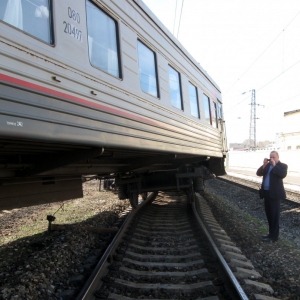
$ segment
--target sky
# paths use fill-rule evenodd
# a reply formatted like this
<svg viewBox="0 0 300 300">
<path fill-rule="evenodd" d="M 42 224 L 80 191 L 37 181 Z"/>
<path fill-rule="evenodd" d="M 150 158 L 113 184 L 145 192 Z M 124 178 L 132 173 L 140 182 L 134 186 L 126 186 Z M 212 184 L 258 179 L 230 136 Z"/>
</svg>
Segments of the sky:
<svg viewBox="0 0 300 300">
<path fill-rule="evenodd" d="M 210 75 L 219 86 L 222 92 L 224 115 L 226 123 L 228 143 L 241 143 L 249 138 L 251 103 L 251 91 L 255 89 L 256 99 L 256 134 L 256 141 L 276 141 L 276 134 L 283 132 L 283 116 L 284 112 L 300 109 L 300 0 L 294 0 L 142 0 L 150 9 Z"/>
</svg>

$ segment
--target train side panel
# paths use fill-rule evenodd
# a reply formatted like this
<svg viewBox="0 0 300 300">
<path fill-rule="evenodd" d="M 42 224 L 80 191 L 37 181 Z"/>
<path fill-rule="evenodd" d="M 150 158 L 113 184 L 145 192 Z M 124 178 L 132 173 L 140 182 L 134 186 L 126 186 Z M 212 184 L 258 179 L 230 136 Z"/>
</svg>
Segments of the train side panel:
<svg viewBox="0 0 300 300">
<path fill-rule="evenodd" d="M 152 150 L 160 148 L 164 151 L 173 150 L 188 153 L 206 154 L 199 144 L 187 144 L 193 149 L 185 149 L 181 145 L 179 135 L 170 134 L 174 139 L 172 145 L 168 144 L 168 140 L 161 132 L 161 128 L 165 127 L 171 133 L 170 128 L 175 127 L 182 132 L 181 138 L 185 143 L 186 135 L 194 131 L 193 126 L 199 127 L 198 132 L 203 132 L 208 138 L 198 135 L 197 139 L 203 141 L 203 145 L 209 145 L 204 141 L 215 143 L 216 153 L 212 153 L 213 156 L 220 156 L 220 134 L 217 130 L 204 125 L 202 119 L 194 123 L 184 115 L 190 115 L 189 106 L 185 106 L 185 111 L 178 110 L 171 105 L 167 89 L 167 83 L 164 87 L 165 95 L 160 99 L 155 99 L 140 90 L 139 84 L 132 85 L 132 81 L 139 82 L 138 71 L 137 53 L 131 50 L 131 56 L 136 58 L 134 62 L 127 52 L 123 50 L 121 60 L 124 64 L 124 80 L 119 79 L 93 68 L 89 63 L 86 42 L 86 29 L 82 25 L 85 21 L 84 2 L 80 2 L 81 6 L 77 5 L 74 9 L 80 13 L 82 37 L 80 41 L 69 34 L 63 32 L 69 18 L 68 10 L 73 1 L 63 1 L 63 5 L 58 8 L 58 4 L 54 2 L 54 15 L 57 15 L 55 30 L 57 38 L 55 47 L 49 47 L 53 54 L 52 57 L 62 61 L 59 66 L 55 61 L 48 62 L 41 54 L 37 55 L 20 50 L 16 46 L 12 54 L 9 48 L 13 46 L 7 46 L 7 50 L 4 69 L 14 69 L 15 73 L 4 73 L 1 77 L 4 84 L 16 86 L 16 91 L 10 90 L 9 95 L 17 95 L 18 89 L 28 89 L 27 98 L 33 100 L 22 100 L 22 94 L 17 98 L 23 103 L 17 106 L 15 101 L 11 106 L 6 102 L 2 103 L 6 108 L 6 116 L 2 117 L 5 130 L 8 135 L 14 134 L 19 137 L 38 139 L 43 136 L 54 141 L 78 142 L 105 146 L 116 146 L 113 135 L 124 135 L 122 128 L 130 128 L 129 133 L 128 145 L 123 146 L 137 147 L 144 149 L 149 149 L 150 140 L 154 140 L 153 136 L 141 127 L 146 122 L 149 131 L 157 134 L 162 136 L 164 141 L 153 142 Z M 160 76 L 162 82 L 168 83 L 167 72 L 168 62 L 161 55 L 160 60 L 161 71 Z M 98 120 L 102 123 L 97 125 L 97 121 L 93 122 L 91 113 L 93 109 L 98 109 Z M 98 81 L 106 76 L 110 86 L 105 86 L 106 82 L 97 83 L 93 84 L 92 80 Z M 132 47 L 137 41 L 137 36 L 131 32 L 130 42 Z M 124 39 L 122 28 L 126 26 L 120 22 L 120 39 Z M 148 140 L 141 143 L 134 141 L 134 136 Z M 79 69 L 91 74 L 87 80 L 84 73 L 77 74 Z M 23 128 L 9 125 L 19 121 L 23 124 Z M 33 97 L 37 93 L 41 93 L 46 96 L 48 102 L 38 96 Z M 166 54 L 175 57 L 176 52 L 173 47 L 169 47 L 175 54 L 170 51 Z M 87 114 L 82 114 L 83 108 L 91 108 Z M 183 95 L 185 105 L 188 101 L 186 91 Z M 104 135 L 111 128 L 111 137 Z M 47 126 L 49 135 L 43 135 Z M 156 45 L 156 47 L 166 48 L 166 45 Z M 27 46 L 34 49 L 33 42 Z M 96 131 L 100 131 L 102 136 L 98 135 L 98 140 Z M 130 12 L 136 12 L 130 6 Z M 14 118 L 6 117 L 14 114 Z M 5 99 L 9 96 L 2 94 Z M 140 15 L 141 23 L 144 19 Z M 102 127 L 103 121 L 107 125 Z M 37 128 L 32 131 L 30 127 Z M 78 141 L 78 136 L 83 138 Z M 108 118 L 111 122 L 105 122 Z M 14 63 L 16 68 L 11 67 Z M 81 113 L 83 118 L 78 117 Z M 162 147 L 163 142 L 167 143 Z M 19 56 L 19 60 L 14 59 Z M 186 85 L 182 87 L 186 90 Z M 125 87 L 121 91 L 120 87 Z M 135 14 L 130 20 L 134 19 Z M 72 115 L 76 112 L 77 116 Z"/>
</svg>

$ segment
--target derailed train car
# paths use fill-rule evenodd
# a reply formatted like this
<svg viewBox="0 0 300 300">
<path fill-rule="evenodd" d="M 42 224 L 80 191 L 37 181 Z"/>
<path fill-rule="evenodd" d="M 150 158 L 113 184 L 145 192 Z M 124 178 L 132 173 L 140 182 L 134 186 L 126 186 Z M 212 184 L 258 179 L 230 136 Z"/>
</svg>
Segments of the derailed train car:
<svg viewBox="0 0 300 300">
<path fill-rule="evenodd" d="M 176 188 L 185 190 L 192 199 L 194 191 L 202 191 L 203 180 L 213 174 L 224 175 L 224 159 L 227 151 L 224 119 L 222 115 L 222 101 L 219 87 L 183 47 L 140 0 L 1 0 L 0 5 L 0 210 L 82 197 L 81 175 L 96 174 L 102 178 L 116 178 L 120 199 L 130 199 L 132 205 L 136 207 L 138 195 L 153 191 Z"/>
</svg>

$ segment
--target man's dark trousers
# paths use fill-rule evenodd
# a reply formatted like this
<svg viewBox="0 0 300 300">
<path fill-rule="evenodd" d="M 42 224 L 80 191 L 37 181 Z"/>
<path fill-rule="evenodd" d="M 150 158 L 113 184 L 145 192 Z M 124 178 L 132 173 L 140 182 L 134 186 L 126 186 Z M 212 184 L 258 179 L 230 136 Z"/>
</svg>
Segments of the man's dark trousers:
<svg viewBox="0 0 300 300">
<path fill-rule="evenodd" d="M 269 238 L 273 240 L 278 240 L 279 234 L 279 228 L 280 208 L 280 204 L 281 200 L 280 199 L 276 199 L 270 198 L 270 194 L 268 190 L 264 190 L 264 200 L 265 210 L 267 218 L 269 225 Z"/>
</svg>

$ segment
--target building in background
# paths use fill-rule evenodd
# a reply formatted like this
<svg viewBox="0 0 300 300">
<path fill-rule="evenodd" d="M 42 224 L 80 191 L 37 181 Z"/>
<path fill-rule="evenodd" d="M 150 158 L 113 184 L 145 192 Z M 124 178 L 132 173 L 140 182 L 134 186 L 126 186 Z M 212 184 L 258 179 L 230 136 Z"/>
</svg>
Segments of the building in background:
<svg viewBox="0 0 300 300">
<path fill-rule="evenodd" d="M 300 109 L 284 112 L 284 116 L 282 126 L 282 131 L 277 133 L 276 134 L 275 141 L 261 141 L 257 142 L 256 150 L 275 150 L 279 151 L 292 150 L 298 150 L 300 153 Z M 246 140 L 242 143 L 230 143 L 229 145 L 230 151 L 249 151 L 249 140 Z"/>
<path fill-rule="evenodd" d="M 245 151 L 249 149 L 248 143 L 247 145 L 244 141 L 244 143 L 230 143 L 229 145 L 230 151 Z"/>
<path fill-rule="evenodd" d="M 275 140 L 275 142 L 267 140 L 265 141 L 261 141 L 257 142 L 257 145 L 256 150 L 279 150 L 279 145 Z M 230 143 L 229 145 L 230 151 L 249 151 L 249 144 L 250 146 L 249 139 L 247 140 L 246 140 L 242 143 Z M 250 150 L 253 151 L 253 150 L 254 149 Z"/>
<path fill-rule="evenodd" d="M 287 112 L 284 112 L 283 129 L 282 133 L 277 133 L 277 138 L 281 145 L 280 149 L 283 150 L 299 150 L 300 152 L 300 109 L 291 111 Z"/>
</svg>

